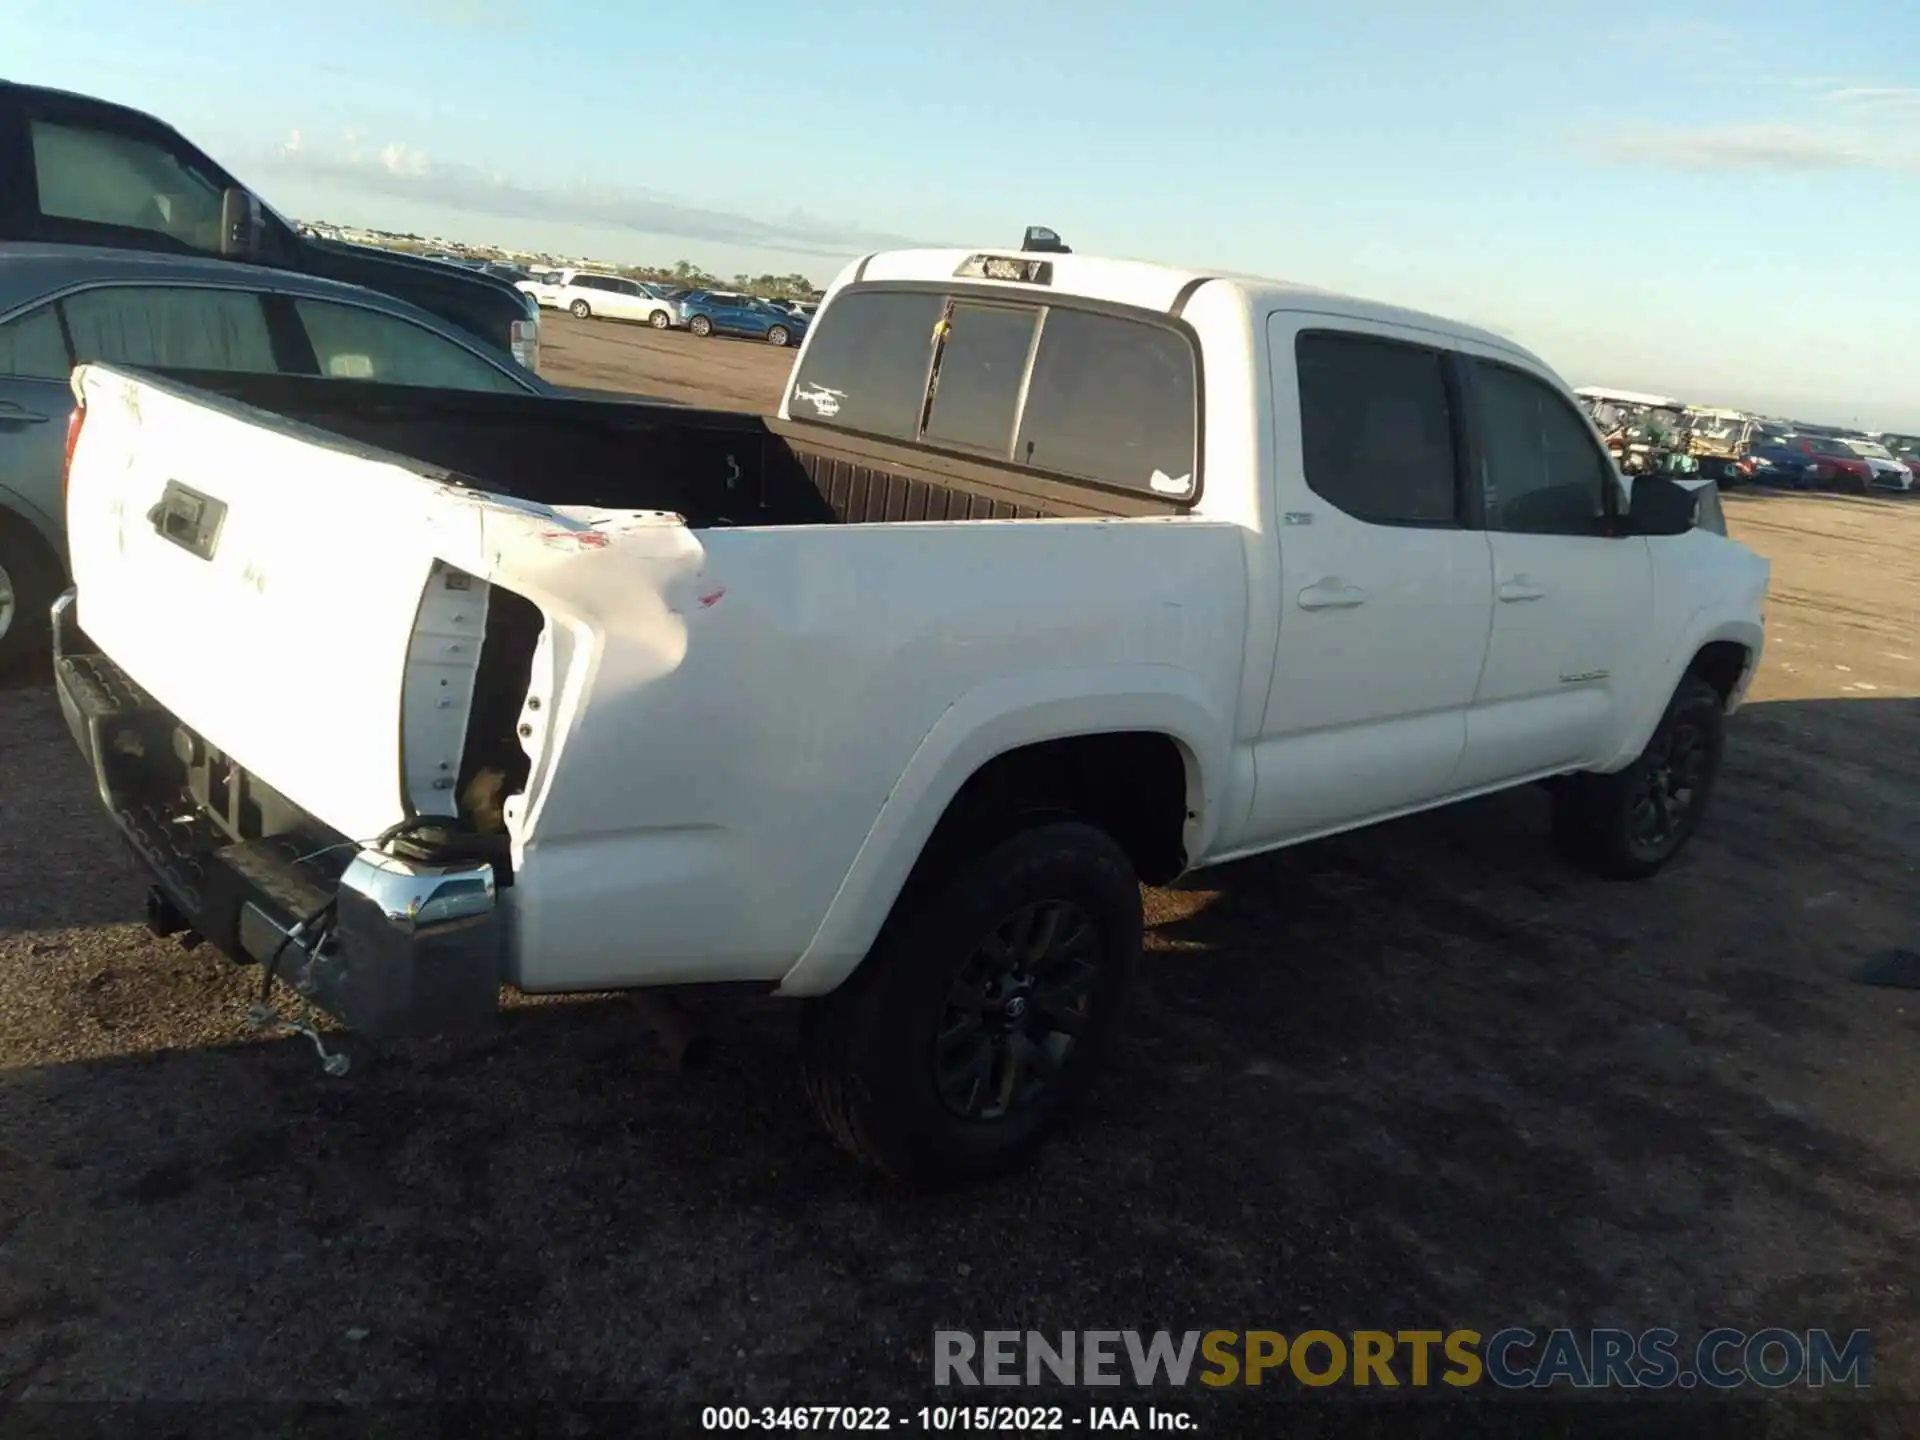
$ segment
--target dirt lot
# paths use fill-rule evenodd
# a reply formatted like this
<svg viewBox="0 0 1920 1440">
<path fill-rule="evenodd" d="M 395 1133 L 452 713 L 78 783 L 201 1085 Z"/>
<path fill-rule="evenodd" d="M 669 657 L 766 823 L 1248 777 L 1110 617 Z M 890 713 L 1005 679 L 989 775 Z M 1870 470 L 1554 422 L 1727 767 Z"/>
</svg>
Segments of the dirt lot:
<svg viewBox="0 0 1920 1440">
<path fill-rule="evenodd" d="M 1150 896 L 1151 962 L 1130 1048 L 1087 1121 L 1020 1178 L 965 1196 L 910 1201 L 862 1177 L 817 1135 L 794 1083 L 788 1013 L 773 1003 L 727 1013 L 720 1058 L 699 1075 L 670 1073 L 621 1001 L 524 1006 L 487 1042 L 409 1049 L 328 1082 L 304 1041 L 254 1041 L 244 1029 L 249 977 L 139 929 L 140 881 L 111 838 L 42 682 L 0 697 L 0 1398 L 637 1400 L 651 1422 L 694 1423 L 702 1403 L 926 1403 L 933 1328 L 1499 1328 L 1507 1323 L 1872 1328 L 1878 1393 L 1919 1397 L 1920 994 L 1852 984 L 1849 972 L 1878 951 L 1920 945 L 1920 503 L 1734 495 L 1732 527 L 1775 561 L 1769 659 L 1733 734 L 1716 812 L 1682 864 L 1652 884 L 1619 887 L 1581 878 L 1548 856 L 1540 795 L 1502 797 L 1230 868 Z M 558 379 L 724 403 L 771 404 L 786 358 L 766 347 L 561 320 L 548 326 L 546 362 Z M 1908 1431 L 1913 1414 L 1834 1404 L 1796 1411 L 1795 1429 Z M 1215 1433 L 1269 1426 L 1210 1393 L 1189 1398 Z"/>
</svg>

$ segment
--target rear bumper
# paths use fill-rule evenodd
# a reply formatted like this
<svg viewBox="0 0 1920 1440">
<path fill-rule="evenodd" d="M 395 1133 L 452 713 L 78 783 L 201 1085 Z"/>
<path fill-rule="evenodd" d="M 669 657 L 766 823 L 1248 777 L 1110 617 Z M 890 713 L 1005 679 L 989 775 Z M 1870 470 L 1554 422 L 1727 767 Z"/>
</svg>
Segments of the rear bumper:
<svg viewBox="0 0 1920 1440">
<path fill-rule="evenodd" d="M 192 741 L 174 717 L 79 634 L 70 589 L 53 606 L 55 683 L 65 721 L 91 772 L 107 815 L 154 879 L 149 922 L 160 933 L 191 931 L 240 964 L 265 963 L 317 1007 L 374 1040 L 457 1029 L 495 1013 L 505 965 L 504 927 L 492 867 L 483 861 L 429 866 L 329 833 L 290 834 L 236 841 L 181 779 Z M 318 946 L 311 945 L 309 931 L 324 934 Z"/>
</svg>

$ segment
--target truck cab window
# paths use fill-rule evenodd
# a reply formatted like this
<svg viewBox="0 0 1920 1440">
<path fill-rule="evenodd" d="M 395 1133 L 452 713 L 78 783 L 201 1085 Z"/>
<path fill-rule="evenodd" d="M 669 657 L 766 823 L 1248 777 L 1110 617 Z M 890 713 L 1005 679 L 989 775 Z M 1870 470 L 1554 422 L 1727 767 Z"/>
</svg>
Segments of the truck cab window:
<svg viewBox="0 0 1920 1440">
<path fill-rule="evenodd" d="M 218 253 L 220 244 L 221 187 L 157 143 L 114 131 L 33 119 L 30 124 L 39 209 L 43 217 L 153 232 L 199 252 Z"/>
<path fill-rule="evenodd" d="M 1186 499 L 1194 493 L 1197 480 L 1197 381 L 1193 351 L 1185 336 L 1168 327 L 1106 314 L 1055 306 L 1046 312 L 1013 458 L 1019 463 L 1114 487 Z"/>
<path fill-rule="evenodd" d="M 201 287 L 105 286 L 68 296 L 60 302 L 72 340 L 75 361 L 272 374 L 278 369 L 260 296 L 248 291 Z"/>
<path fill-rule="evenodd" d="M 830 307 L 830 319 L 814 333 L 790 392 L 789 413 L 795 419 L 820 421 L 844 428 L 902 440 L 914 440 L 919 427 L 935 327 L 944 307 L 944 297 L 936 293 L 874 290 L 843 294 Z"/>
<path fill-rule="evenodd" d="M 925 436 L 928 441 L 982 450 L 1004 460 L 1011 448 L 1022 380 L 1039 312 L 1034 307 L 1016 308 L 960 303 L 951 311 L 949 331 L 941 354 Z"/>
<path fill-rule="evenodd" d="M 1441 353 L 1423 347 L 1353 334 L 1304 332 L 1296 340 L 1304 474 L 1309 490 L 1355 519 L 1385 525 L 1450 525 L 1458 522 L 1459 506 L 1452 412 Z"/>
<path fill-rule="evenodd" d="M 1615 483 L 1613 469 L 1579 417 L 1562 398 L 1537 379 L 1505 366 L 1475 361 L 1473 367 L 1481 453 L 1482 485 L 1488 526 L 1506 532 L 1598 537 L 1607 533 L 1606 489 Z"/>
</svg>

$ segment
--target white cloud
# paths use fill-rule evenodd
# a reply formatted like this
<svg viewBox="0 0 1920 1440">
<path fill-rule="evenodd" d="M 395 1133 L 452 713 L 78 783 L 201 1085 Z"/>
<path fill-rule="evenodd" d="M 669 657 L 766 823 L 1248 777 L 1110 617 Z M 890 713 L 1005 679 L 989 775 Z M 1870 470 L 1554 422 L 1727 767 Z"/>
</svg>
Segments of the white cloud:
<svg viewBox="0 0 1920 1440">
<path fill-rule="evenodd" d="M 305 179 L 475 215 L 561 225 L 582 225 L 835 258 L 856 250 L 910 246 L 924 241 L 868 230 L 857 223 L 817 219 L 797 210 L 764 217 L 694 205 L 652 192 L 598 184 L 548 185 L 517 181 L 497 169 L 434 160 L 428 153 L 404 141 L 390 141 L 369 154 L 358 136 L 349 133 L 342 148 L 327 148 L 292 140 L 259 157 L 262 166 L 292 178 Z"/>
<path fill-rule="evenodd" d="M 1639 165 L 1658 165 L 1694 171 L 1770 170 L 1811 172 L 1874 168 L 1900 168 L 1914 163 L 1915 154 L 1878 147 L 1867 137 L 1841 129 L 1780 124 L 1759 124 L 1712 127 L 1637 127 L 1594 139 L 1592 146 L 1603 158 Z"/>
<path fill-rule="evenodd" d="M 395 140 L 380 150 L 380 162 L 388 173 L 396 176 L 416 178 L 425 176 L 429 170 L 429 160 L 426 153 Z"/>
<path fill-rule="evenodd" d="M 1695 171 L 1752 171 L 1825 172 L 1849 170 L 1920 170 L 1920 87 L 1886 83 L 1872 76 L 1831 74 L 1784 77 L 1788 85 L 1772 87 L 1772 93 L 1796 93 L 1777 118 L 1708 125 L 1623 125 L 1587 138 L 1585 148 L 1598 159 Z"/>
<path fill-rule="evenodd" d="M 1873 114 L 1898 116 L 1909 115 L 1920 117 L 1920 87 L 1876 85 L 1848 85 L 1827 89 L 1825 99 L 1838 105 Z"/>
</svg>

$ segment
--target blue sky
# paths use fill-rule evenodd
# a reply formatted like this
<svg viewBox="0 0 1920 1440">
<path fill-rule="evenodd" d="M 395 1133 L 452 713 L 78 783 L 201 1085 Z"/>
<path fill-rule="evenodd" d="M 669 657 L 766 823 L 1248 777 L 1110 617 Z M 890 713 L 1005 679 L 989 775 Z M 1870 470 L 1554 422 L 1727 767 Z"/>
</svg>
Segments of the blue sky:
<svg viewBox="0 0 1920 1440">
<path fill-rule="evenodd" d="M 1008 242 L 1029 222 L 1053 225 L 1079 250 L 1274 275 L 1439 311 L 1513 334 L 1578 383 L 1614 384 L 1870 426 L 1920 431 L 1920 8 L 1905 0 L 1704 0 L 1636 8 L 1542 0 L 1245 0 L 842 3 L 746 0 L 660 8 L 634 0 L 88 0 L 83 37 L 66 0 L 8 0 L 0 12 L 0 51 L 8 77 L 96 93 L 162 114 L 287 213 L 662 264 L 685 257 L 722 273 L 801 270 L 825 280 L 845 257 L 886 244 Z"/>
</svg>

